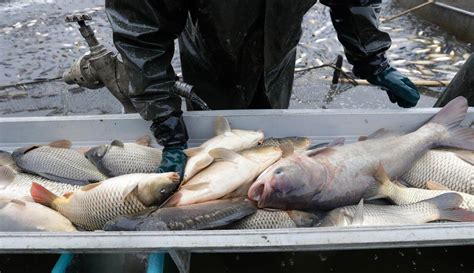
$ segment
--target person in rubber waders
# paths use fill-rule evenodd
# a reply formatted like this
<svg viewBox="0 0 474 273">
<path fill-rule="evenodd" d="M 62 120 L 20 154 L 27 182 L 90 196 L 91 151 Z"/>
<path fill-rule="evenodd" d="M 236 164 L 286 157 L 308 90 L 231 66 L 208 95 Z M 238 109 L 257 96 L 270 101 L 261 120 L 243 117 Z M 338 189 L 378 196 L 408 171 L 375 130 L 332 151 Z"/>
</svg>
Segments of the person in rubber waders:
<svg viewBox="0 0 474 273">
<path fill-rule="evenodd" d="M 184 152 L 188 138 L 185 125 L 182 118 L 181 99 L 170 90 L 177 79 L 171 63 L 175 50 L 175 41 L 178 37 L 183 80 L 194 87 L 194 92 L 206 102 L 211 109 L 245 109 L 288 108 L 294 77 L 296 50 L 302 32 L 301 27 L 303 16 L 318 1 L 314 0 L 194 0 L 144 0 L 140 1 L 118 0 L 106 0 L 106 11 L 113 30 L 114 43 L 123 58 L 130 80 L 130 93 L 133 104 L 144 119 L 153 121 L 151 128 L 157 140 L 164 148 L 160 171 L 176 171 L 182 174 L 186 161 Z M 361 0 L 321 0 L 321 3 L 329 7 L 333 24 L 355 75 L 385 89 L 391 101 L 402 107 L 414 107 L 419 99 L 419 94 L 414 84 L 389 64 L 385 53 L 392 43 L 388 34 L 377 29 L 381 1 Z"/>
</svg>

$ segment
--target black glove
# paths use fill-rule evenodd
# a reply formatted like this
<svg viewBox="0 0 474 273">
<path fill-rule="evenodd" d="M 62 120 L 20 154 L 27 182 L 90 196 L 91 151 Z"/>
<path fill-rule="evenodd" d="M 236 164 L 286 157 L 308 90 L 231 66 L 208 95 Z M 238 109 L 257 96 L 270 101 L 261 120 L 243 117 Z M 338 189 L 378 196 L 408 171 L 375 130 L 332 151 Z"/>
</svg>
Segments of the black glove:
<svg viewBox="0 0 474 273">
<path fill-rule="evenodd" d="M 159 170 L 160 173 L 169 172 L 175 172 L 179 174 L 181 179 L 182 179 L 184 173 L 184 169 L 186 164 L 187 158 L 183 150 L 187 148 L 187 144 L 182 144 L 184 145 L 165 146 L 163 150 L 162 158 Z"/>
<path fill-rule="evenodd" d="M 379 86 L 386 90 L 390 100 L 393 103 L 397 103 L 401 107 L 408 108 L 416 106 L 417 103 L 420 98 L 420 95 L 414 83 L 410 81 L 407 77 L 403 75 L 393 67 L 389 67 L 389 68 L 375 75 L 368 78 L 367 81 L 372 84 Z"/>
</svg>

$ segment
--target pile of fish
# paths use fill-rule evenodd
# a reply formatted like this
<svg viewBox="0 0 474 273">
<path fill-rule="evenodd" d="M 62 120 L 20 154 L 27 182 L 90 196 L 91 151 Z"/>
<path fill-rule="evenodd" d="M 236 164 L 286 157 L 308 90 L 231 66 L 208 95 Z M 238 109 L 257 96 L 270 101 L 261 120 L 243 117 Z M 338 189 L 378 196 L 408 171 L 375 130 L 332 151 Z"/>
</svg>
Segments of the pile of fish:
<svg viewBox="0 0 474 273">
<path fill-rule="evenodd" d="M 178 173 L 157 173 L 162 153 L 161 149 L 150 147 L 150 137 L 141 138 L 135 143 L 124 143 L 118 140 L 96 147 L 74 150 L 70 142 L 65 140 L 55 141 L 47 145 L 34 145 L 17 149 L 11 154 L 0 150 L 0 231 L 90 231 L 97 230 L 120 231 L 150 231 L 200 229 L 266 229 L 310 227 L 419 224 L 442 220 L 449 221 L 474 221 L 474 129 L 460 127 L 468 109 L 466 100 L 460 97 L 455 99 L 418 130 L 407 134 L 402 134 L 381 129 L 355 143 L 345 144 L 341 138 L 332 142 L 311 146 L 311 141 L 305 137 L 265 138 L 262 131 L 232 129 L 225 118 L 219 116 L 215 122 L 215 136 L 197 147 L 186 150 L 188 161 L 182 178 Z M 376 199 L 388 200 L 389 205 L 376 204 Z"/>
</svg>

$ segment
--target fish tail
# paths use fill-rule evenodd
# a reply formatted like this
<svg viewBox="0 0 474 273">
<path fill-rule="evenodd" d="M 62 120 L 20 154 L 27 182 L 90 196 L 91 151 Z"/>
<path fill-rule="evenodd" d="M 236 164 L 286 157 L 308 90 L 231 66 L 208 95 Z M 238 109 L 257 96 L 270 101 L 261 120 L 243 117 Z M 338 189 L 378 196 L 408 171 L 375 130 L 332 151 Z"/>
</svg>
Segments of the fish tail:
<svg viewBox="0 0 474 273">
<path fill-rule="evenodd" d="M 426 202 L 430 203 L 434 205 L 438 208 L 439 218 L 438 220 L 446 220 L 464 222 L 474 222 L 474 211 L 465 210 L 458 207 L 463 203 L 463 197 L 457 193 L 452 192 L 450 193 L 446 193 L 430 199 L 421 202 Z"/>
<path fill-rule="evenodd" d="M 31 195 L 32 197 L 35 202 L 52 208 L 54 201 L 59 197 L 39 184 L 35 182 L 32 182 L 31 191 L 30 189 Z"/>
<path fill-rule="evenodd" d="M 394 183 L 392 183 L 382 164 L 380 164 L 374 174 L 375 183 L 370 187 L 364 197 L 364 199 L 369 200 L 384 198 L 390 198 L 392 194 L 397 187 Z"/>
<path fill-rule="evenodd" d="M 467 113 L 468 108 L 468 104 L 466 98 L 460 96 L 452 100 L 433 117 L 428 124 L 438 124 L 443 126 L 448 130 L 448 134 L 441 139 L 437 144 L 437 146 L 446 146 L 453 147 L 470 150 L 474 150 L 474 129 L 470 128 L 464 128 L 460 127 L 461 122 L 464 120 Z"/>
</svg>

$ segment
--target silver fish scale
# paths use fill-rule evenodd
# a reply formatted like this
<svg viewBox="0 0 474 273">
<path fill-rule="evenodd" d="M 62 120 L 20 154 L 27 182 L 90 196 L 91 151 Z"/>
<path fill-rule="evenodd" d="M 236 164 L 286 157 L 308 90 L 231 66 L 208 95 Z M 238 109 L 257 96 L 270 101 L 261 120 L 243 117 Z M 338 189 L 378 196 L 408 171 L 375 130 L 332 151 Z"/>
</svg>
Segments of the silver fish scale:
<svg viewBox="0 0 474 273">
<path fill-rule="evenodd" d="M 414 164 L 410 170 L 401 177 L 403 181 L 405 181 L 414 187 L 426 189 L 426 182 L 430 180 L 444 185 L 452 190 L 470 194 L 474 194 L 474 166 L 473 166 L 459 158 L 453 152 L 438 150 L 430 150 Z"/>
<path fill-rule="evenodd" d="M 98 171 L 98 169 L 86 158 L 81 154 L 74 150 L 59 148 L 54 148 L 47 146 L 42 146 L 26 153 L 16 162 L 22 169 L 39 174 L 40 173 L 46 173 L 65 178 L 80 181 L 101 181 L 107 179 L 107 177 Z"/>
<path fill-rule="evenodd" d="M 229 226 L 230 229 L 274 229 L 295 228 L 297 227 L 293 220 L 289 216 L 287 212 L 283 211 L 278 211 L 258 210 L 257 212 L 238 221 Z"/>
<path fill-rule="evenodd" d="M 85 230 L 98 230 L 102 229 L 106 222 L 120 216 L 130 215 L 148 209 L 137 198 L 134 192 L 130 193 L 124 201 L 119 190 L 110 190 L 108 191 L 93 191 L 85 198 L 80 198 L 80 201 L 75 201 L 75 207 L 71 202 L 67 207 L 59 205 L 58 211 L 69 219 L 71 222 Z"/>
<path fill-rule="evenodd" d="M 412 224 L 420 224 L 434 221 L 439 219 L 439 214 L 437 206 L 424 201 L 419 203 L 397 206 L 387 206 L 364 204 L 364 217 L 362 225 L 389 225 Z M 344 212 L 342 213 L 354 217 L 358 206 L 349 206 L 337 209 L 329 214 Z"/>
<path fill-rule="evenodd" d="M 161 151 L 157 149 L 144 147 L 142 148 L 136 148 L 125 146 L 125 148 L 111 147 L 107 153 L 106 153 L 101 162 L 103 167 L 108 170 L 111 176 L 117 176 L 135 173 L 157 173 L 161 160 Z"/>
<path fill-rule="evenodd" d="M 62 195 L 67 192 L 71 192 L 77 190 L 82 186 L 77 185 L 73 185 L 65 183 L 57 182 L 38 176 L 30 174 L 22 173 L 18 173 L 13 181 L 6 186 L 0 193 L 5 194 L 14 198 L 20 198 L 26 196 L 31 196 L 30 193 L 32 182 L 35 182 L 46 188 L 52 192 L 57 195 Z"/>
</svg>

